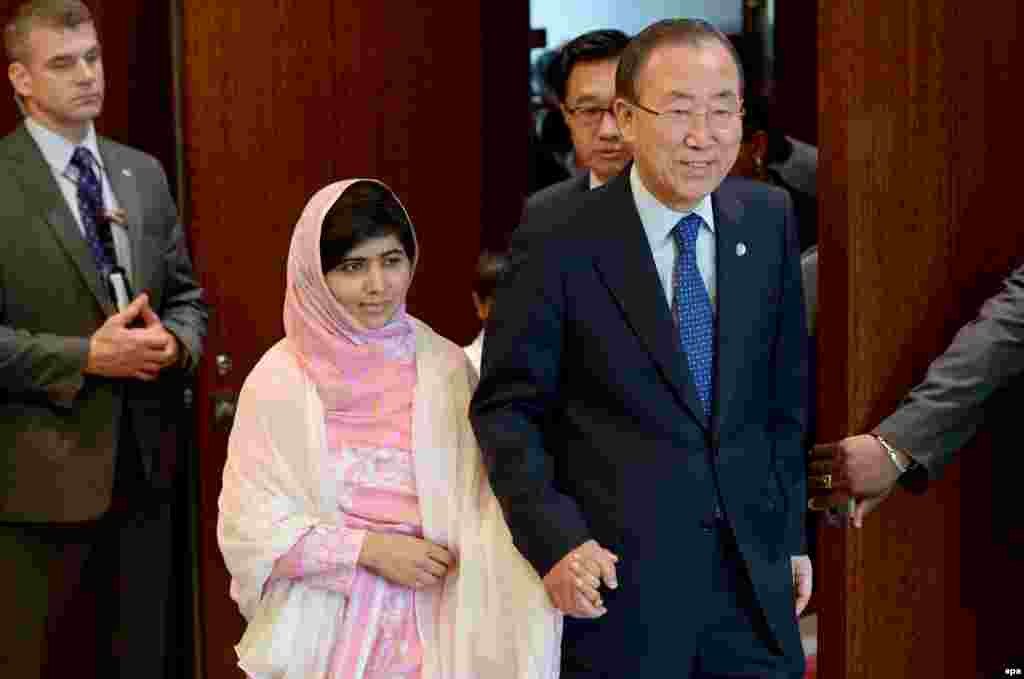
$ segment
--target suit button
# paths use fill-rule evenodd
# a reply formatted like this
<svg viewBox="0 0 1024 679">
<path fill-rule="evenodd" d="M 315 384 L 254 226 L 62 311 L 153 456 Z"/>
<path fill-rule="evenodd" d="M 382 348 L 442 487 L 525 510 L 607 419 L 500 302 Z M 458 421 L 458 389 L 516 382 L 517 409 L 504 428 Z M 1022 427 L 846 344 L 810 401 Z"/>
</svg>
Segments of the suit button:
<svg viewBox="0 0 1024 679">
<path fill-rule="evenodd" d="M 704 532 L 709 534 L 713 532 L 714 524 L 714 517 L 705 517 L 700 524 Z"/>
</svg>

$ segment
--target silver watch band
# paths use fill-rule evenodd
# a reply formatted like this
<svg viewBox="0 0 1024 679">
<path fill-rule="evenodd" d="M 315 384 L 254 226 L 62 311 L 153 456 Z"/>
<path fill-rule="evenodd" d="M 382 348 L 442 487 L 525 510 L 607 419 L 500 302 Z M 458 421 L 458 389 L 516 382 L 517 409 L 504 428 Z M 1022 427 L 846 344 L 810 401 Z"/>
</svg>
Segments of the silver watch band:
<svg viewBox="0 0 1024 679">
<path fill-rule="evenodd" d="M 901 463 L 896 453 L 896 449 L 889 444 L 881 435 L 875 434 L 870 434 L 883 448 L 898 471 L 900 475 L 904 474 L 909 468 L 909 465 L 905 465 Z"/>
</svg>

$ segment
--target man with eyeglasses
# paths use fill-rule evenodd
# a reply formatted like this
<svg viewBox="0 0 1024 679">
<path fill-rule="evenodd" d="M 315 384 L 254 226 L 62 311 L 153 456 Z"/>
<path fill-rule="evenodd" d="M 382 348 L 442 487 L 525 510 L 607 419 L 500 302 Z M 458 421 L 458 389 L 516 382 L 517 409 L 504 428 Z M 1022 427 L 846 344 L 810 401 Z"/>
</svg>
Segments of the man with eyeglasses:
<svg viewBox="0 0 1024 679">
<path fill-rule="evenodd" d="M 532 210 L 580 192 L 584 192 L 602 185 L 621 172 L 632 157 L 617 127 L 612 107 L 615 91 L 615 73 L 619 56 L 629 42 L 629 37 L 619 30 L 597 30 L 583 34 L 566 44 L 559 53 L 553 84 L 560 103 L 560 109 L 571 135 L 575 157 L 575 164 L 580 170 L 575 176 L 540 190 L 531 196 L 527 202 L 524 222 Z"/>
<path fill-rule="evenodd" d="M 811 593 L 811 571 L 804 544 L 807 342 L 795 217 L 787 193 L 767 184 L 726 176 L 737 157 L 742 135 L 742 69 L 726 35 L 701 20 L 677 19 L 655 23 L 633 39 L 618 60 L 614 108 L 619 128 L 634 154 L 634 164 L 605 186 L 535 210 L 514 236 L 515 270 L 501 285 L 483 354 L 483 375 L 471 405 L 473 424 L 516 544 L 543 580 L 554 605 L 565 613 L 562 679 L 637 677 L 763 677 L 797 679 L 805 667 L 797 620 Z"/>
</svg>

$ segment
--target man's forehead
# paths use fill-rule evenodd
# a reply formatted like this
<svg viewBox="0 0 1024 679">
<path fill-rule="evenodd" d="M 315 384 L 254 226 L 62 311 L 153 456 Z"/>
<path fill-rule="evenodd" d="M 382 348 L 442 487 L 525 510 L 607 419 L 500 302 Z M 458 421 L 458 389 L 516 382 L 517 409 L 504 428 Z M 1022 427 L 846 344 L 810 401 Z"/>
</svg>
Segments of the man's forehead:
<svg viewBox="0 0 1024 679">
<path fill-rule="evenodd" d="M 618 57 L 580 62 L 573 66 L 567 82 L 567 93 L 578 97 L 607 95 L 609 91 L 614 92 L 615 80 L 615 72 L 618 62 Z"/>
<path fill-rule="evenodd" d="M 33 26 L 27 35 L 29 48 L 38 56 L 47 59 L 60 54 L 73 54 L 86 51 L 99 44 L 94 24 L 90 22 L 85 22 L 73 28 L 42 25 Z"/>
<path fill-rule="evenodd" d="M 641 89 L 648 88 L 663 94 L 683 98 L 694 98 L 739 96 L 739 71 L 729 51 L 716 41 L 707 41 L 697 45 L 685 43 L 664 45 L 653 49 L 646 63 L 641 70 L 638 84 Z M 714 74 L 713 82 L 708 80 L 708 73 Z M 706 91 L 709 85 L 713 88 L 711 92 Z"/>
</svg>

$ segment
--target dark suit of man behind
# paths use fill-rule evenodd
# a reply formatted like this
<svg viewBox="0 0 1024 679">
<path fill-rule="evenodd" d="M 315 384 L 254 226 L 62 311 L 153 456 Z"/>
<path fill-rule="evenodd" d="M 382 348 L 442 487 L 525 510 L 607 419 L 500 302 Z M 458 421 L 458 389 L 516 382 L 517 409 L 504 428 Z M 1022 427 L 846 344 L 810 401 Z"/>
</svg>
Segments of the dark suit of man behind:
<svg viewBox="0 0 1024 679">
<path fill-rule="evenodd" d="M 0 554 L 0 597 L 7 605 L 0 654 L 0 675 L 5 677 L 94 676 L 163 677 L 165 624 L 169 574 L 173 562 L 170 511 L 185 376 L 199 358 L 207 317 L 165 174 L 155 158 L 93 134 L 91 121 L 102 103 L 103 80 L 95 29 L 86 9 L 73 6 L 71 14 L 28 19 L 30 39 L 18 48 L 10 74 L 31 119 L 0 141 Z M 114 255 L 129 267 L 134 290 L 147 292 L 127 312 L 118 314 L 83 232 L 81 205 L 69 202 L 63 190 L 76 191 L 64 168 L 52 168 L 47 161 L 73 145 L 98 153 L 96 169 L 104 177 L 106 208 L 118 207 Z"/>
<path fill-rule="evenodd" d="M 691 92 L 697 98 L 738 90 L 736 70 L 718 32 L 700 21 L 657 24 L 635 40 L 661 30 L 646 56 L 623 55 L 621 64 L 640 71 L 640 91 L 618 90 L 617 116 L 638 163 L 605 187 L 564 200 L 534 214 L 515 236 L 520 266 L 500 290 L 483 357 L 483 374 L 472 405 L 473 423 L 517 545 L 543 578 L 556 604 L 567 613 L 563 650 L 563 677 L 799 677 L 804 663 L 794 609 L 794 563 L 806 564 L 802 542 L 805 495 L 803 437 L 806 399 L 806 334 L 795 223 L 788 197 L 775 188 L 742 180 L 721 181 L 735 157 L 740 135 L 738 117 L 718 113 L 715 128 L 679 130 L 681 158 L 715 159 L 710 173 L 702 166 L 669 186 L 652 179 L 660 163 L 650 129 L 628 105 L 638 94 L 644 105 L 667 109 L 660 86 Z M 708 189 L 714 225 L 715 372 L 710 418 L 698 396 L 638 206 L 654 199 L 706 210 Z M 572 561 L 601 560 L 603 549 L 616 553 L 615 588 L 602 588 L 599 602 L 577 603 L 561 594 Z M 683 58 L 683 79 L 660 81 L 659 57 Z M 699 56 L 713 60 L 718 71 L 686 77 Z M 801 569 L 804 596 L 809 585 Z"/>
<path fill-rule="evenodd" d="M 522 223 L 530 222 L 533 213 L 549 209 L 551 205 L 573 196 L 590 190 L 590 172 L 584 172 L 542 189 L 533 194 L 527 199 L 524 210 Z"/>
</svg>

